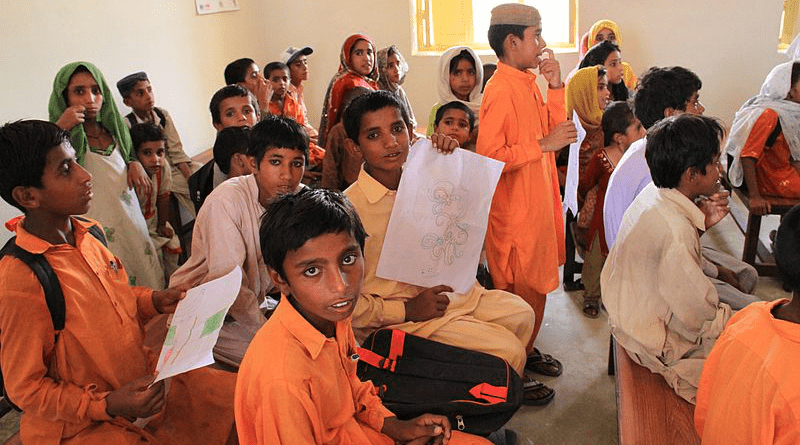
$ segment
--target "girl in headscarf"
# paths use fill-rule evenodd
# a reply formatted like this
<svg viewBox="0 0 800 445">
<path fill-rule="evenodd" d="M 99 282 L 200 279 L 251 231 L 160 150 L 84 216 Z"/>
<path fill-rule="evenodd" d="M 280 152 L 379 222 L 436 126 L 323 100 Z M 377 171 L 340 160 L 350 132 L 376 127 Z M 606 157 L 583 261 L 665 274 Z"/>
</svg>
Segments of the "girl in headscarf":
<svg viewBox="0 0 800 445">
<path fill-rule="evenodd" d="M 597 44 L 590 49 L 579 65 L 579 69 L 599 65 L 605 67 L 608 76 L 609 88 L 612 93 L 613 100 L 618 101 L 626 101 L 629 97 L 629 91 L 624 81 L 624 70 L 620 48 L 610 40 L 606 40 Z"/>
<path fill-rule="evenodd" d="M 597 44 L 607 40 L 615 44 L 620 48 L 622 47 L 622 39 L 619 26 L 613 21 L 607 19 L 603 19 L 594 23 L 588 32 L 582 37 L 580 52 L 580 59 L 582 60 L 591 48 Z M 624 69 L 623 76 L 623 80 L 626 87 L 630 90 L 635 89 L 637 79 L 631 66 L 626 62 L 621 62 Z M 568 79 L 576 72 L 574 71 L 567 76 Z"/>
<path fill-rule="evenodd" d="M 330 82 L 326 93 L 319 130 L 319 146 L 324 147 L 327 134 L 333 126 L 337 124 L 341 118 L 345 94 L 355 87 L 362 87 L 372 90 L 378 90 L 379 69 L 375 61 L 376 48 L 371 38 L 364 34 L 355 34 L 348 37 L 343 44 L 340 56 L 340 65 L 337 73 Z"/>
<path fill-rule="evenodd" d="M 798 199 L 800 195 L 800 61 L 791 61 L 776 66 L 768 75 L 758 95 L 751 98 L 736 113 L 725 150 L 734 159 L 729 171 L 729 176 L 733 185 L 739 187 L 744 182 L 748 189 L 751 211 L 757 214 L 764 214 L 770 210 L 770 205 L 762 196 L 775 196 Z"/>
<path fill-rule="evenodd" d="M 136 187 L 148 192 L 152 185 L 142 166 L 135 158 L 129 133 L 116 106 L 109 88 L 101 72 L 92 64 L 85 62 L 73 62 L 62 68 L 56 75 L 48 107 L 49 119 L 71 134 L 71 141 L 79 161 L 93 176 L 93 204 L 86 215 L 102 224 L 111 251 L 122 260 L 132 284 L 159 289 L 164 289 L 164 274 L 152 241 L 135 192 L 132 188 Z"/>
<path fill-rule="evenodd" d="M 436 113 L 439 107 L 449 102 L 457 100 L 468 106 L 473 112 L 475 116 L 475 126 L 469 142 L 475 142 L 478 130 L 483 81 L 483 65 L 477 54 L 470 48 L 466 46 L 454 46 L 445 51 L 440 58 L 438 71 L 439 77 L 437 85 L 439 98 L 439 102 L 433 106 L 428 120 L 427 133 L 428 138 L 433 134 Z"/>
<path fill-rule="evenodd" d="M 412 130 L 416 128 L 417 122 L 412 108 L 402 85 L 409 70 L 409 66 L 395 44 L 379 50 L 377 56 L 379 75 L 378 85 L 380 89 L 391 92 L 396 95 L 401 102 L 405 106 L 411 121 Z"/>
</svg>

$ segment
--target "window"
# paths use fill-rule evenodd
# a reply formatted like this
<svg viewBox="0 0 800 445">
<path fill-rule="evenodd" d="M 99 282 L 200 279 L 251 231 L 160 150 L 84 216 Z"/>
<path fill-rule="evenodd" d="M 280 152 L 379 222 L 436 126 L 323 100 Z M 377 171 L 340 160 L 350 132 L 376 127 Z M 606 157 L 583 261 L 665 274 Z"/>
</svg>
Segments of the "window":
<svg viewBox="0 0 800 445">
<path fill-rule="evenodd" d="M 784 0 L 784 5 L 781 23 L 781 28 L 779 38 L 778 51 L 785 52 L 796 34 L 795 30 L 795 26 L 800 8 L 800 0 Z"/>
<path fill-rule="evenodd" d="M 492 8 L 510 0 L 412 0 L 415 5 L 414 16 L 416 28 L 416 36 L 415 53 L 440 53 L 453 45 L 467 45 L 477 50 L 491 51 L 487 36 Z M 544 19 L 543 36 L 549 48 L 567 50 L 576 49 L 577 33 L 575 23 L 577 0 L 516 0 L 520 3 L 528 4 L 537 8 Z"/>
</svg>

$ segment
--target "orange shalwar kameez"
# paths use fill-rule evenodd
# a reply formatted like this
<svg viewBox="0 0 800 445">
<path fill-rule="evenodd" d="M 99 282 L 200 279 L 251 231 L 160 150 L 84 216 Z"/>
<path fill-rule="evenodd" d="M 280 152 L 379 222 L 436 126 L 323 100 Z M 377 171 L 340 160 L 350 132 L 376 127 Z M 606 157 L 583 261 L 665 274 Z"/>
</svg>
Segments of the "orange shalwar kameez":
<svg viewBox="0 0 800 445">
<path fill-rule="evenodd" d="M 549 89 L 546 104 L 536 83 L 536 75 L 529 71 L 521 71 L 499 60 L 497 70 L 486 86 L 480 112 L 480 127 L 477 142 L 477 153 L 505 162 L 505 166 L 493 198 L 486 237 L 486 253 L 492 278 L 496 287 L 518 294 L 532 306 L 537 314 L 543 314 L 546 294 L 559 285 L 559 267 L 565 260 L 565 236 L 560 194 L 554 152 L 543 153 L 538 141 L 545 136 L 559 123 L 566 120 L 564 89 Z M 542 317 L 537 315 L 534 338 L 538 332 Z"/>
<path fill-rule="evenodd" d="M 767 196 L 773 196 L 789 198 L 800 198 L 800 171 L 792 165 L 790 148 L 781 132 L 771 147 L 766 147 L 766 141 L 778 122 L 778 114 L 773 109 L 766 108 L 756 121 L 741 152 L 741 157 L 753 158 L 756 162 L 756 173 L 760 194 Z"/>
<path fill-rule="evenodd" d="M 268 107 L 271 115 L 282 116 L 288 117 L 294 120 L 306 129 L 307 123 L 303 109 L 301 105 L 292 94 L 284 94 L 283 105 L 283 109 L 280 108 L 276 102 L 270 101 Z M 309 143 L 309 163 L 314 166 L 322 167 L 325 151 L 319 147 L 311 140 Z"/>
</svg>

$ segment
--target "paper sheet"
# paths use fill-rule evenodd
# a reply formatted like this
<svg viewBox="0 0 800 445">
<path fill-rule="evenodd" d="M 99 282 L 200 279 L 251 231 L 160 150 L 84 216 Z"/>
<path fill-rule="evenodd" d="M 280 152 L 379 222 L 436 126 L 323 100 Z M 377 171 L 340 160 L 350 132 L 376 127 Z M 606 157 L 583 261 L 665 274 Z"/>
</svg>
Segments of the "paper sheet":
<svg viewBox="0 0 800 445">
<path fill-rule="evenodd" d="M 504 163 L 461 149 L 447 155 L 437 153 L 428 139 L 421 139 L 412 148 L 401 178 L 376 273 L 378 277 L 429 287 L 443 284 L 451 286 L 457 293 L 464 294 L 474 285 L 477 267 L 485 236 L 491 203 Z"/>
<path fill-rule="evenodd" d="M 586 135 L 586 131 L 581 124 L 577 112 L 573 111 L 572 121 L 575 125 L 577 130 L 577 141 L 569 146 L 569 156 L 564 195 L 563 202 L 563 211 L 565 215 L 568 208 L 575 217 L 578 213 L 577 191 L 579 180 L 579 155 L 580 147 Z"/>
<path fill-rule="evenodd" d="M 155 381 L 157 381 L 210 364 L 214 362 L 212 351 L 227 313 L 239 292 L 242 279 L 242 269 L 238 266 L 224 276 L 191 289 L 187 293 L 186 297 L 179 302 L 171 320 L 170 327 L 160 354 L 157 367 L 158 375 Z"/>
</svg>

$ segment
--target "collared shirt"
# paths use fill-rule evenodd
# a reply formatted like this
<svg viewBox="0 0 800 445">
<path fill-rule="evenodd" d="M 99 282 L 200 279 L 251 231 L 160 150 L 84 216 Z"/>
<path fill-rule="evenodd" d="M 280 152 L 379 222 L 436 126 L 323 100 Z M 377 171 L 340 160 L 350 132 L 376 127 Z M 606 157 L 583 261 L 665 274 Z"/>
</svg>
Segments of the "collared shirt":
<svg viewBox="0 0 800 445">
<path fill-rule="evenodd" d="M 559 283 L 559 266 L 565 259 L 564 226 L 554 152 L 543 153 L 539 141 L 557 125 L 565 120 L 564 89 L 549 89 L 546 104 L 536 83 L 536 75 L 529 71 L 522 71 L 498 61 L 498 69 L 486 85 L 480 112 L 480 123 L 477 142 L 477 153 L 505 162 L 503 173 L 500 178 L 492 201 L 486 237 L 487 257 L 495 284 L 499 288 L 506 288 L 512 283 L 526 284 L 543 295 L 555 289 Z"/>
<path fill-rule="evenodd" d="M 111 420 L 106 411 L 105 395 L 152 371 L 153 356 L 144 348 L 142 323 L 157 313 L 152 301 L 152 289 L 129 286 L 128 277 L 120 261 L 86 230 L 95 223 L 71 219 L 76 247 L 69 244 L 53 245 L 31 234 L 23 227 L 24 216 L 6 223 L 9 229 L 17 232 L 17 245 L 33 253 L 42 253 L 58 277 L 66 305 L 65 327 L 59 334 L 56 343 L 52 323 L 41 285 L 30 268 L 15 257 L 7 256 L 0 261 L 0 360 L 3 365 L 5 386 L 12 401 L 23 409 L 20 425 L 21 437 L 24 443 L 59 444 L 62 437 L 80 437 L 94 422 Z"/>
<path fill-rule="evenodd" d="M 289 300 L 284 298 L 273 315 L 253 340 L 239 370 L 235 398 L 236 423 L 240 442 L 244 444 L 363 444 L 394 444 L 390 438 L 380 433 L 385 418 L 394 416 L 379 399 L 371 382 L 361 382 L 356 375 L 355 341 L 349 319 L 336 323 L 336 338 L 327 338 L 300 315 Z"/>
<path fill-rule="evenodd" d="M 617 340 L 632 356 L 635 361 L 664 376 L 679 395 L 693 402 L 703 362 L 731 314 L 730 306 L 720 302 L 714 285 L 703 273 L 700 242 L 698 230 L 705 230 L 704 214 L 690 199 L 675 189 L 658 188 L 650 183 L 636 198 L 624 216 L 617 241 L 611 249 L 601 275 L 604 303 L 608 311 L 611 330 Z"/>
</svg>

